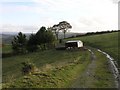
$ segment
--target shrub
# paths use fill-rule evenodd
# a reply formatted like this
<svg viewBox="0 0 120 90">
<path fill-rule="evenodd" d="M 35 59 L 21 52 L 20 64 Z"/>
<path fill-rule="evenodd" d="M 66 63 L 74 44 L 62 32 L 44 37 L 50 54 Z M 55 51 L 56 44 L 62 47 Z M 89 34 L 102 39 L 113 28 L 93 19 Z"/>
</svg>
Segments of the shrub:
<svg viewBox="0 0 120 90">
<path fill-rule="evenodd" d="M 30 53 L 31 52 L 37 51 L 38 47 L 37 45 L 37 41 L 36 38 L 34 34 L 31 34 L 29 39 L 27 43 L 27 49 Z"/>
<path fill-rule="evenodd" d="M 26 35 L 21 32 L 20 31 L 16 37 L 15 36 L 12 42 L 12 48 L 14 53 L 18 53 L 23 54 L 21 53 L 26 53 L 26 44 L 27 42 Z"/>
<path fill-rule="evenodd" d="M 37 70 L 36 66 L 32 63 L 28 61 L 26 62 L 22 62 L 23 67 L 22 68 L 22 72 L 24 75 L 33 73 Z"/>
</svg>

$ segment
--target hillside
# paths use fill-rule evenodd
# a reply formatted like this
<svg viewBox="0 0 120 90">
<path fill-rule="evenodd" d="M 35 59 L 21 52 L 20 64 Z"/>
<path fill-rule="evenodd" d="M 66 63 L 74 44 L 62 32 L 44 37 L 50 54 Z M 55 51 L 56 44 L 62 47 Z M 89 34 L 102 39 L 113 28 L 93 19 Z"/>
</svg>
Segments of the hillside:
<svg viewBox="0 0 120 90">
<path fill-rule="evenodd" d="M 95 48 L 101 49 L 101 50 L 106 52 L 112 56 L 118 63 L 120 66 L 120 62 L 118 50 L 120 50 L 120 48 L 118 46 L 118 39 L 119 41 L 118 37 L 119 39 L 118 34 L 120 34 L 120 32 L 112 32 L 114 33 L 109 33 L 97 35 L 86 36 L 74 38 L 66 39 L 68 40 L 72 40 L 70 39 L 75 40 L 82 40 L 83 41 L 85 45 L 94 47 Z"/>
<path fill-rule="evenodd" d="M 68 40 L 72 40 L 76 39 L 78 40 L 82 40 L 87 48 L 91 49 L 92 53 L 87 50 L 66 50 L 58 51 L 53 49 L 51 50 L 41 51 L 24 55 L 20 55 L 4 58 L 3 59 L 3 87 L 12 87 L 12 88 L 16 87 L 18 88 L 22 87 L 29 88 L 27 87 L 36 88 L 46 88 L 51 87 L 49 88 L 56 87 L 70 87 L 77 88 L 75 87 L 86 88 L 116 88 L 114 80 L 115 81 L 109 65 L 108 60 L 102 53 L 98 52 L 96 48 L 99 48 L 104 51 L 108 53 L 118 61 L 118 53 L 116 53 L 118 49 L 118 32 L 106 34 L 88 36 L 66 39 Z M 31 75 L 22 75 L 21 69 L 22 67 L 21 63 L 25 61 L 29 61 L 35 64 L 35 65 L 38 69 L 38 71 L 30 74 Z M 10 50 L 8 49 L 3 49 L 6 50 Z M 108 41 L 112 40 L 111 41 L 111 42 Z"/>
<path fill-rule="evenodd" d="M 97 60 L 92 59 L 93 55 L 92 57 L 90 53 L 88 50 L 83 51 L 85 50 L 78 51 L 80 50 L 64 51 L 49 50 L 47 51 L 34 53 L 26 55 L 18 56 L 7 58 L 3 60 L 3 87 L 10 88 L 22 88 L 20 87 L 29 88 L 48 88 L 57 87 L 55 88 L 64 87 L 73 87 L 75 88 L 77 84 L 77 82 L 75 86 L 73 86 L 73 81 L 74 83 L 76 79 L 81 81 L 79 82 L 81 83 L 79 87 L 83 87 L 96 88 L 100 87 L 103 88 L 107 87 L 108 88 L 112 87 L 116 87 L 113 81 L 114 81 L 114 79 L 111 72 L 107 67 L 109 67 L 106 58 L 101 54 L 97 52 L 93 48 L 93 50 L 96 54 L 97 58 Z M 34 72 L 28 75 L 22 75 L 21 69 L 22 65 L 20 64 L 24 61 L 29 61 L 35 64 L 39 71 Z M 88 71 L 89 70 L 92 73 L 87 79 L 86 75 L 86 71 Z M 92 68 L 90 69 L 89 65 L 93 65 L 94 62 L 96 68 Z M 86 81 L 91 81 L 90 83 L 84 82 Z M 99 73 L 98 70 L 101 69 L 101 70 Z"/>
<path fill-rule="evenodd" d="M 52 50 L 48 50 L 46 51 L 41 52 L 33 53 L 26 55 L 11 57 L 3 59 L 3 82 L 11 82 L 11 80 L 15 80 L 16 78 L 20 78 L 22 76 L 21 69 L 22 65 L 20 64 L 25 61 L 29 61 L 28 60 L 35 64 L 39 69 L 41 73 L 46 73 L 46 72 L 48 73 L 60 75 L 60 76 L 56 77 L 58 76 L 56 76 L 52 78 L 58 77 L 55 79 L 60 78 L 65 80 L 65 77 L 67 80 L 66 76 L 67 78 L 68 77 L 68 78 L 68 80 L 68 81 L 63 83 L 66 84 L 69 82 L 69 78 L 70 79 L 75 78 L 75 77 L 77 74 L 77 72 L 81 72 L 85 69 L 86 65 L 90 62 L 89 57 L 90 59 L 90 53 L 87 51 L 60 51 Z M 70 74 L 70 76 L 69 77 L 68 76 Z M 61 82 L 60 80 L 59 84 Z M 68 70 L 67 72 L 65 71 Z"/>
</svg>

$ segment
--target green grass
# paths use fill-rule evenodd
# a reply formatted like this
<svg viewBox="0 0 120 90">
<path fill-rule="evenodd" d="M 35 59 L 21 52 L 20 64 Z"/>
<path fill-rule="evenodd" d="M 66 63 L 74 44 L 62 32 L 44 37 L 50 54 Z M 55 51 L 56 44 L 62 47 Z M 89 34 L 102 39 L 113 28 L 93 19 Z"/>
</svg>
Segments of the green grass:
<svg viewBox="0 0 120 90">
<path fill-rule="evenodd" d="M 116 86 L 114 82 L 115 78 L 114 80 L 114 76 L 113 76 L 111 71 L 109 67 L 110 67 L 108 61 L 108 60 L 105 55 L 99 52 L 94 48 L 88 47 L 89 48 L 94 52 L 95 56 L 95 60 L 91 61 L 93 62 L 90 67 L 89 64 L 86 68 L 87 71 L 82 73 L 82 74 L 80 73 L 78 78 L 73 81 L 73 82 L 69 84 L 69 87 L 76 88 L 76 87 L 79 88 L 115 88 Z"/>
<path fill-rule="evenodd" d="M 2 46 L 2 53 L 11 53 L 12 52 L 12 48 L 10 44 L 6 44 Z"/>
<path fill-rule="evenodd" d="M 68 87 L 72 81 L 85 71 L 86 67 L 89 65 L 90 61 L 90 52 L 86 51 L 72 50 L 64 50 L 58 51 L 53 49 L 51 50 L 41 51 L 27 54 L 23 55 L 19 55 L 3 58 L 2 62 L 3 64 L 2 69 L 3 67 L 3 87 L 15 87 L 20 88 L 27 87 L 43 88 L 52 87 Z M 72 39 L 78 39 L 82 40 L 85 44 L 85 45 L 90 46 L 97 48 L 99 48 L 104 51 L 110 54 L 116 60 L 118 60 L 118 52 L 117 54 L 118 48 L 118 32 L 114 32 L 116 33 L 113 33 L 98 35 L 87 36 L 74 38 L 69 38 Z M 94 50 L 95 53 L 98 59 L 96 63 L 97 67 L 95 69 L 95 75 L 96 75 L 94 83 L 93 82 L 92 87 L 111 87 L 113 86 L 113 82 L 112 74 L 109 72 L 108 67 L 107 60 L 104 55 Z M 36 72 L 30 75 L 24 76 L 22 75 L 21 71 L 22 65 L 21 63 L 25 61 L 29 61 L 35 64 L 35 65 L 39 70 L 39 72 Z M 8 53 L 9 53 L 12 51 L 10 45 L 6 45 L 8 46 L 3 47 L 3 52 Z M 87 80 L 84 76 L 81 80 L 81 83 L 83 83 L 82 79 Z"/>
<path fill-rule="evenodd" d="M 15 87 L 19 88 L 21 87 L 28 88 L 32 87 L 33 88 L 54 88 L 67 87 L 67 86 L 78 74 L 79 71 L 79 74 L 83 72 L 86 66 L 88 65 L 89 61 L 89 52 L 85 53 L 88 54 L 82 63 L 80 62 L 81 60 L 82 59 L 78 60 L 75 64 L 74 62 L 68 63 L 67 64 L 62 66 L 62 67 L 51 70 L 48 71 L 43 73 L 43 72 L 31 74 L 32 75 L 25 76 L 20 78 L 13 83 L 9 85 L 8 83 L 7 86 L 10 87 Z M 25 78 L 26 77 L 28 78 Z"/>
<path fill-rule="evenodd" d="M 118 57 L 119 53 L 118 55 L 118 50 L 120 50 L 120 48 L 118 46 L 118 42 L 119 38 L 118 40 L 118 34 L 120 34 L 120 32 L 114 32 L 112 33 L 103 34 L 97 35 L 85 36 L 81 37 L 73 38 L 66 39 L 68 40 L 72 40 L 70 39 L 75 40 L 82 40 L 84 43 L 86 45 L 101 49 L 101 50 L 106 52 L 112 56 L 116 61 L 118 61 L 119 66 L 120 64 L 119 55 Z"/>
<path fill-rule="evenodd" d="M 78 73 L 76 72 L 82 72 L 84 68 L 85 69 L 87 64 L 89 63 L 90 53 L 87 51 L 82 51 L 78 50 L 68 51 L 67 50 L 63 51 L 51 50 L 47 50 L 47 51 L 31 53 L 29 54 L 19 56 L 15 56 L 7 58 L 3 58 L 3 82 L 12 82 L 17 78 L 23 78 L 23 75 L 21 73 L 21 66 L 22 68 L 21 62 L 25 61 L 29 61 L 28 60 L 32 62 L 38 67 L 41 72 L 47 72 L 48 75 L 53 74 L 51 77 L 55 79 L 54 81 L 57 83 L 57 86 L 50 86 L 49 83 L 44 85 L 44 82 L 39 85 L 39 87 L 47 87 L 48 84 L 48 87 L 58 87 L 66 86 L 69 82 L 71 80 L 76 77 Z M 63 84 L 60 84 L 61 81 L 57 81 L 59 77 L 60 78 L 63 80 L 67 80 L 64 82 L 62 80 Z M 19 86 L 23 85 L 25 84 L 18 85 L 20 84 L 16 84 Z M 56 72 L 54 72 L 56 68 L 57 68 Z M 64 68 L 62 69 L 59 71 L 60 68 Z M 36 76 L 36 80 L 38 79 Z M 17 80 L 18 82 L 20 81 L 18 80 Z M 27 84 L 26 87 L 28 87 Z M 40 80 L 41 82 L 41 77 Z M 54 75 L 56 76 L 53 76 Z"/>
<path fill-rule="evenodd" d="M 107 60 L 105 55 L 101 53 L 96 50 L 94 50 L 94 52 L 96 56 L 97 60 L 96 61 L 95 76 L 95 81 L 94 79 L 93 87 L 98 88 L 107 88 L 105 87 L 114 88 L 115 87 L 115 83 L 113 83 L 114 79 L 114 78 L 111 71 L 109 67 L 111 67 L 109 65 L 108 58 Z"/>
</svg>

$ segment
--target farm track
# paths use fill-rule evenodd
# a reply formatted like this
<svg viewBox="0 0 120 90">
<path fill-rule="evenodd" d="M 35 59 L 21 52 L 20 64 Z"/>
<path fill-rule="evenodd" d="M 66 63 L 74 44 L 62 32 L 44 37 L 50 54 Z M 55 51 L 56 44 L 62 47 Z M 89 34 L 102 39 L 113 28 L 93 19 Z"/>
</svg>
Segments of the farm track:
<svg viewBox="0 0 120 90">
<path fill-rule="evenodd" d="M 91 59 L 90 57 L 91 62 L 88 66 L 87 68 L 86 66 L 86 70 L 81 74 L 83 75 L 81 75 L 76 79 L 74 81 L 71 86 L 73 88 L 87 88 L 91 87 L 93 82 L 94 82 L 95 77 L 95 73 L 93 72 L 95 72 L 96 64 L 95 65 L 96 60 L 97 60 L 95 55 L 92 50 L 88 49 L 91 54 Z"/>
<path fill-rule="evenodd" d="M 118 65 L 114 59 L 108 54 L 107 53 L 102 51 L 99 49 L 96 50 L 103 54 L 107 56 L 106 57 L 108 60 L 109 64 L 109 68 L 114 76 L 115 80 L 115 84 L 117 88 L 120 88 L 119 83 L 120 83 L 119 79 L 120 81 L 120 77 L 119 72 L 117 67 Z"/>
<path fill-rule="evenodd" d="M 97 58 L 94 52 L 90 49 L 87 50 L 91 53 L 91 60 L 90 58 L 91 62 L 88 66 L 87 68 L 86 66 L 86 70 L 78 77 L 74 80 L 70 87 L 75 88 L 91 88 L 92 87 L 93 89 L 94 85 L 94 82 L 96 78 L 95 77 L 95 72 L 96 66 Z M 119 84 L 118 86 L 119 81 L 120 80 L 116 79 L 115 75 L 116 71 L 115 73 L 114 70 L 109 58 L 108 57 L 107 58 L 108 54 L 106 54 L 106 58 L 109 59 L 108 63 L 109 61 L 109 66 L 111 67 L 108 67 L 112 73 L 115 78 L 115 85 L 117 85 L 113 88 L 119 88 Z M 99 52 L 103 54 L 105 53 L 98 51 L 100 50 L 96 50 Z M 118 78 L 120 78 L 119 75 L 118 73 Z"/>
</svg>

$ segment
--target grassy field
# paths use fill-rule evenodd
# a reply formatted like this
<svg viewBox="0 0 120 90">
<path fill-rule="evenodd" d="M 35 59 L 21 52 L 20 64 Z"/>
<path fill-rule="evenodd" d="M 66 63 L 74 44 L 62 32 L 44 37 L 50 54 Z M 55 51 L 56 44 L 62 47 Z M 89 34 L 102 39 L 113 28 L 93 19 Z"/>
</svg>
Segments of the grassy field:
<svg viewBox="0 0 120 90">
<path fill-rule="evenodd" d="M 120 32 L 115 32 L 111 33 L 105 34 L 96 35 L 86 36 L 74 38 L 70 38 L 66 40 L 82 40 L 84 43 L 86 45 L 101 49 L 103 51 L 108 52 L 106 53 L 110 54 L 118 63 L 120 67 L 120 62 L 119 57 L 118 50 L 120 50 L 120 48 L 118 46 L 118 39 L 119 41 L 118 37 L 119 39 L 118 34 L 120 34 Z"/>
<path fill-rule="evenodd" d="M 68 77 L 68 80 L 66 82 L 62 82 L 65 83 L 60 85 L 65 85 L 67 83 L 73 78 L 75 78 L 75 75 L 76 77 L 78 71 L 81 72 L 82 72 L 84 68 L 85 70 L 86 65 L 89 63 L 90 59 L 89 60 L 90 56 L 90 53 L 87 51 L 81 51 L 77 50 L 73 51 L 60 51 L 52 50 L 48 50 L 46 51 L 38 52 L 20 56 L 16 56 L 5 58 L 3 60 L 3 82 L 10 82 L 17 78 L 21 77 L 22 75 L 21 71 L 22 65 L 20 64 L 24 61 L 28 61 L 28 60 L 36 65 L 36 67 L 38 67 L 40 71 L 44 72 L 48 72 L 48 71 L 53 70 L 53 71 L 51 71 L 51 73 L 56 74 L 58 74 L 54 77 L 63 78 L 65 81 L 66 77 Z M 59 72 L 58 68 L 62 68 L 64 69 L 60 71 L 62 72 Z M 54 73 L 54 71 L 55 70 L 58 72 L 56 73 Z M 68 76 L 69 74 L 70 76 L 69 78 Z M 41 85 L 40 85 L 41 87 L 43 86 Z M 59 85 L 58 83 L 57 85 Z M 66 72 L 67 71 L 69 72 Z M 57 68 L 57 70 L 56 69 Z"/>
<path fill-rule="evenodd" d="M 91 55 L 89 51 L 87 50 L 64 50 L 58 51 L 53 49 L 51 50 L 41 51 L 27 54 L 25 55 L 19 55 L 3 58 L 3 87 L 19 87 L 17 88 L 24 87 L 38 87 L 38 88 L 42 87 L 46 88 L 47 87 L 69 87 L 70 84 L 80 75 L 85 71 L 87 66 L 91 63 Z M 118 60 L 118 33 L 116 32 L 114 33 L 113 33 L 98 35 L 87 36 L 74 38 L 69 38 L 69 40 L 77 39 L 78 41 L 79 39 L 81 40 L 86 44 L 84 45 L 90 46 L 101 49 L 102 50 L 108 53 L 117 60 Z M 109 88 L 114 86 L 113 81 L 112 75 L 109 71 L 107 60 L 103 54 L 101 54 L 94 49 L 94 53 L 95 53 L 98 60 L 96 62 L 96 66 L 97 66 L 94 71 L 95 73 L 95 78 L 92 77 L 92 80 L 89 76 L 88 78 L 84 77 L 80 78 L 80 84 L 87 84 L 82 82 L 84 81 L 93 81 L 91 80 L 95 81 L 85 87 L 101 87 L 106 88 L 104 87 L 109 87 Z M 25 76 L 22 75 L 21 71 L 22 65 L 21 63 L 25 61 L 29 61 L 35 64 L 39 71 L 29 75 Z M 3 47 L 3 52 L 11 52 L 10 45 L 8 45 Z"/>
<path fill-rule="evenodd" d="M 5 44 L 7 45 L 3 45 L 2 48 L 2 53 L 11 53 L 12 52 L 12 48 L 10 44 Z"/>
</svg>

